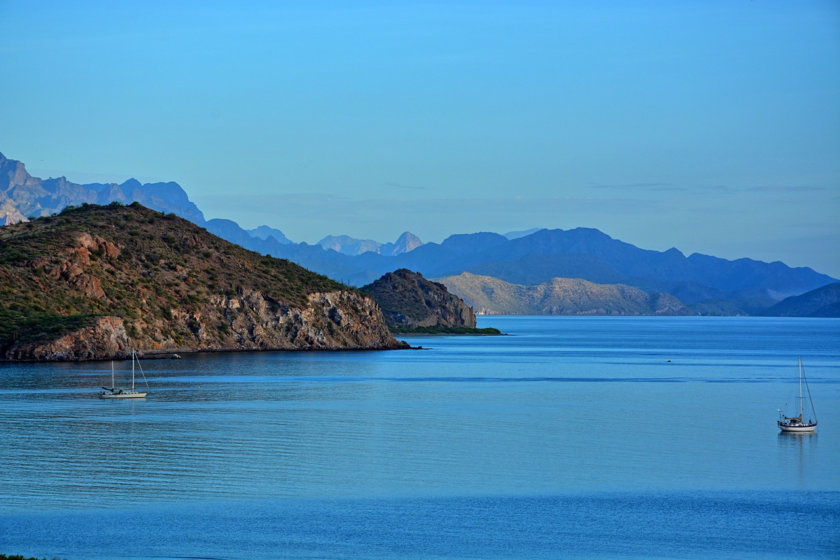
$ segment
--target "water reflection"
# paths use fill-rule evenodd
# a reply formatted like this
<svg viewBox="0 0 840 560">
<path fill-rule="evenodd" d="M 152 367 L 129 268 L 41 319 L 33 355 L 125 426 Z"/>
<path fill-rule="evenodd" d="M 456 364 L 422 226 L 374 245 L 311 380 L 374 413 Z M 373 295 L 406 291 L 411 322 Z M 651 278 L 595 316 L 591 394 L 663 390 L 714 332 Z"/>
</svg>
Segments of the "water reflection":
<svg viewBox="0 0 840 560">
<path fill-rule="evenodd" d="M 788 472 L 798 481 L 799 488 L 808 488 L 810 466 L 814 463 L 818 440 L 818 432 L 803 433 L 789 432 L 779 432 L 777 437 L 778 447 L 780 451 L 780 462 L 787 467 Z"/>
</svg>

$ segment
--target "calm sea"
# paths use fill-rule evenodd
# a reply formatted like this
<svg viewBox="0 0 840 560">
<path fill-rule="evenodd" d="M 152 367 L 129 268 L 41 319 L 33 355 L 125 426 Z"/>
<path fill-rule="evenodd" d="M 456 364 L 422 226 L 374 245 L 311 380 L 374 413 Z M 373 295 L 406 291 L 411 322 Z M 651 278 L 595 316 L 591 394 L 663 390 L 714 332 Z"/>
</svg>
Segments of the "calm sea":
<svg viewBox="0 0 840 560">
<path fill-rule="evenodd" d="M 0 553 L 67 559 L 474 558 L 840 558 L 840 319 L 489 317 L 479 321 L 509 334 L 497 337 L 410 337 L 422 350 L 380 352 L 203 354 L 143 362 L 151 394 L 143 401 L 99 400 L 96 389 L 110 383 L 110 363 L 0 365 Z M 780 435 L 775 424 L 778 407 L 795 404 L 799 355 L 803 360 L 820 425 L 813 436 Z M 126 364 L 117 363 L 118 377 L 125 379 Z"/>
</svg>

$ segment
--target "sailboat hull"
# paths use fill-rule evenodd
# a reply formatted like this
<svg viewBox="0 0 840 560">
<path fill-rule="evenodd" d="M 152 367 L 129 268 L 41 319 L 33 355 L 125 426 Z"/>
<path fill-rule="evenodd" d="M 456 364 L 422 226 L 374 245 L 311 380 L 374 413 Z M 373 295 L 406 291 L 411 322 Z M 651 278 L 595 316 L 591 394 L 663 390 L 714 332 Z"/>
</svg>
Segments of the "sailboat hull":
<svg viewBox="0 0 840 560">
<path fill-rule="evenodd" d="M 777 423 L 779 427 L 782 432 L 793 433 L 809 433 L 814 432 L 817 425 L 816 423 L 809 424 L 789 423 L 778 421 Z"/>
<path fill-rule="evenodd" d="M 121 392 L 103 392 L 99 394 L 100 398 L 107 399 L 121 399 L 140 398 L 144 398 L 148 395 L 144 392 L 129 391 L 124 390 Z"/>
</svg>

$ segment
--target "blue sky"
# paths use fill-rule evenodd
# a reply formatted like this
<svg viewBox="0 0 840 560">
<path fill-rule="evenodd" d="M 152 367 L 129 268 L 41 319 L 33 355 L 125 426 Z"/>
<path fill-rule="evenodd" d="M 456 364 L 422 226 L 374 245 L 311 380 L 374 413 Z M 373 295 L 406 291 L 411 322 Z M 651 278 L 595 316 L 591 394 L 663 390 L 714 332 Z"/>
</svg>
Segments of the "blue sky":
<svg viewBox="0 0 840 560">
<path fill-rule="evenodd" d="M 209 218 L 231 218 L 247 228 L 265 224 L 282 229 L 292 240 L 313 242 L 330 233 L 389 241 L 408 229 L 427 241 L 440 241 L 451 233 L 587 226 L 645 248 L 781 261 L 840 276 L 840 3 L 832 1 L 580 2 L 41 2 L 0 0 L 0 151 L 42 177 L 65 175 L 73 181 L 177 180 Z"/>
</svg>

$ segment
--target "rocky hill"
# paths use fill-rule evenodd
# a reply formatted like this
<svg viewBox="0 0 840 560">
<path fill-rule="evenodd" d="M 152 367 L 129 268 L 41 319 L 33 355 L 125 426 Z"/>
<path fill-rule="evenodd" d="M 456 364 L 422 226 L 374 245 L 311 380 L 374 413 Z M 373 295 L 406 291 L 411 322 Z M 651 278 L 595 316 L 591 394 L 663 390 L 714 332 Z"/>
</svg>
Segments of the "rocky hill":
<svg viewBox="0 0 840 560">
<path fill-rule="evenodd" d="M 131 347 L 144 352 L 274 349 L 380 349 L 406 347 L 392 337 L 378 306 L 366 295 L 286 261 L 256 254 L 221 239 L 173 214 L 165 215 L 139 205 L 123 206 L 116 203 L 104 207 L 91 205 L 66 209 L 60 214 L 0 228 L 0 360 L 69 360 L 102 359 L 127 355 Z"/>
<path fill-rule="evenodd" d="M 624 285 L 604 285 L 578 279 L 555 278 L 550 282 L 532 286 L 512 284 L 492 277 L 463 273 L 459 275 L 438 279 L 453 293 L 460 297 L 480 313 L 491 315 L 679 315 L 692 314 L 690 310 L 674 297 L 667 294 L 649 294 L 639 289 Z"/>
<path fill-rule="evenodd" d="M 382 309 L 387 323 L 392 330 L 401 331 L 429 328 L 436 329 L 449 329 L 456 328 L 476 329 L 476 317 L 472 309 L 456 296 L 450 293 L 444 285 L 426 279 L 421 275 L 405 269 L 401 269 L 392 273 L 388 273 L 369 285 L 361 288 L 362 292 L 369 294 Z"/>
</svg>

